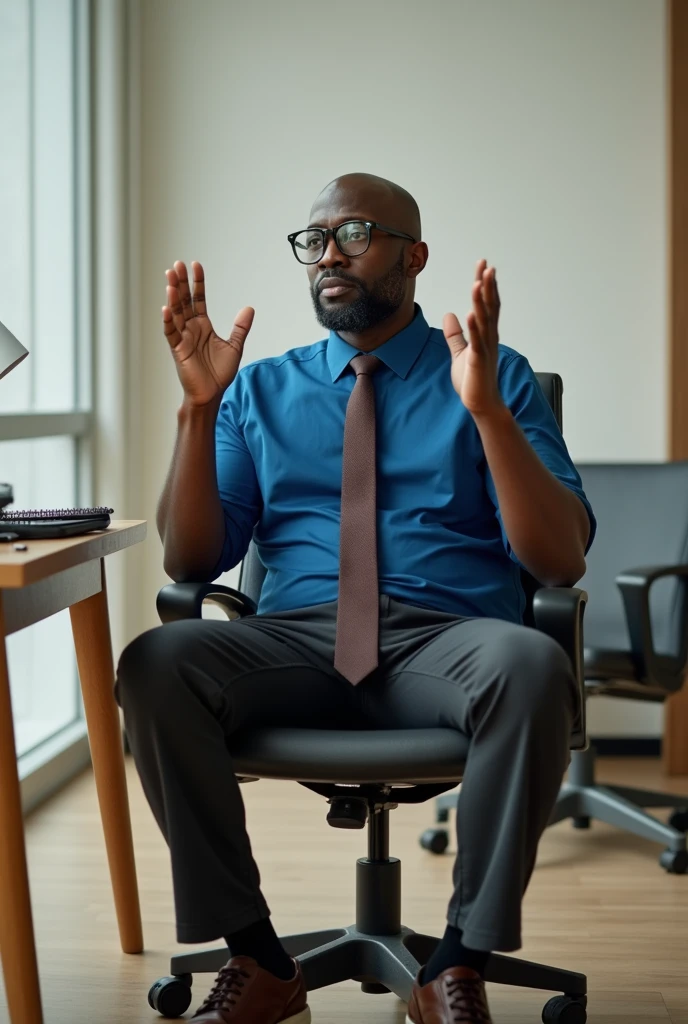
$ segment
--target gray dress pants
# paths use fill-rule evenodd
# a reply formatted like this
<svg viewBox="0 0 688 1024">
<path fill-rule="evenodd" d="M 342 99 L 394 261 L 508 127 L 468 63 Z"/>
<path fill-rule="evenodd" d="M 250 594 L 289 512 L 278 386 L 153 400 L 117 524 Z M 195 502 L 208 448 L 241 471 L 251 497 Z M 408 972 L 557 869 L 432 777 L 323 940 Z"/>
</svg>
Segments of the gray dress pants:
<svg viewBox="0 0 688 1024">
<path fill-rule="evenodd" d="M 472 738 L 457 815 L 459 845 L 447 921 L 464 931 L 463 944 L 481 951 L 514 951 L 521 946 L 521 901 L 534 866 L 538 842 L 546 826 L 568 763 L 571 726 L 577 707 L 576 686 L 568 658 L 556 642 L 531 628 L 493 619 L 469 619 L 380 597 L 380 659 L 378 668 L 354 688 L 333 667 L 337 602 L 232 621 L 192 620 L 163 625 L 141 635 L 122 652 L 115 692 L 123 711 L 129 742 L 148 802 L 171 850 L 178 942 L 211 942 L 269 916 L 246 828 L 243 799 L 232 769 L 232 738 L 242 729 L 271 725 L 323 728 L 454 728 Z"/>
</svg>

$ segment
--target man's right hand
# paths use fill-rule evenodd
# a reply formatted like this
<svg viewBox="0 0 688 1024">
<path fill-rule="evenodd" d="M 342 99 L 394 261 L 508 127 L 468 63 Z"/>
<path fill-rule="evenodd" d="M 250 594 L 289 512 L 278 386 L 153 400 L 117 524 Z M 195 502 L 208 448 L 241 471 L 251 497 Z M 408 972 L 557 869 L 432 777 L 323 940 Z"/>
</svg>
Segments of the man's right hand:
<svg viewBox="0 0 688 1024">
<path fill-rule="evenodd" d="M 200 263 L 192 261 L 193 283 L 193 297 L 190 291 L 187 269 L 183 262 L 176 261 L 173 269 L 167 271 L 167 305 L 162 308 L 163 328 L 175 361 L 178 375 L 184 390 L 184 400 L 188 405 L 203 406 L 219 402 L 224 392 L 237 376 L 243 352 L 244 343 L 252 324 L 255 310 L 251 307 L 244 307 L 237 314 L 229 338 L 224 341 L 215 331 L 206 313 L 204 273 Z"/>
</svg>

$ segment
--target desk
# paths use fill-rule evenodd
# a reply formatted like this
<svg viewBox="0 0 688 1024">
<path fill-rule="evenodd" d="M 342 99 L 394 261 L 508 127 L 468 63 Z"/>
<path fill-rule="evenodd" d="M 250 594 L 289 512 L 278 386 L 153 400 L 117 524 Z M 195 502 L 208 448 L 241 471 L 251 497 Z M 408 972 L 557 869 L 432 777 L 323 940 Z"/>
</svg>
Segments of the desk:
<svg viewBox="0 0 688 1024">
<path fill-rule="evenodd" d="M 26 541 L 27 552 L 14 552 L 11 545 L 0 545 L 0 949 L 11 1024 L 43 1024 L 24 838 L 5 636 L 69 607 L 94 772 L 122 949 L 129 954 L 143 951 L 142 930 L 124 766 L 122 735 L 118 710 L 113 694 L 114 672 L 104 570 L 104 557 L 144 540 L 147 524 L 137 521 L 114 522 L 106 531 L 58 540 Z"/>
</svg>

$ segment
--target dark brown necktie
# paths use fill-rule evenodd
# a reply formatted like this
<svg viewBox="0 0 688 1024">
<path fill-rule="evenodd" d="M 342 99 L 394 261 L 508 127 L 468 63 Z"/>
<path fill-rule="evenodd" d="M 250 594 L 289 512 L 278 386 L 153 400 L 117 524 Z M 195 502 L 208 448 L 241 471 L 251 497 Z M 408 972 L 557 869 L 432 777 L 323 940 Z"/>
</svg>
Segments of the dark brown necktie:
<svg viewBox="0 0 688 1024">
<path fill-rule="evenodd" d="M 350 364 L 358 376 L 347 405 L 344 434 L 341 506 L 339 590 L 334 668 L 355 686 L 378 665 L 378 634 L 379 602 L 376 523 L 376 445 L 375 396 L 372 376 L 381 364 L 377 356 L 364 354 L 353 358 Z"/>
</svg>

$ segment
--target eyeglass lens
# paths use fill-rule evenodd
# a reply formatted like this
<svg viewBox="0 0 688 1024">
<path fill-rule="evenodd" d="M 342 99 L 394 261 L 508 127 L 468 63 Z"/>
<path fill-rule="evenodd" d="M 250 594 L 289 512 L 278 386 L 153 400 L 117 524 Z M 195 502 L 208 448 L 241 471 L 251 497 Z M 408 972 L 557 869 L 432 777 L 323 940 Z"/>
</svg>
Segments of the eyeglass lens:
<svg viewBox="0 0 688 1024">
<path fill-rule="evenodd" d="M 350 222 L 335 228 L 335 236 L 338 247 L 345 255 L 354 256 L 363 254 L 367 249 L 369 242 L 369 231 L 367 225 L 363 222 Z M 322 257 L 325 248 L 324 233 L 322 229 L 314 228 L 299 232 L 294 238 L 294 251 L 301 262 L 308 264 L 318 262 Z"/>
</svg>

